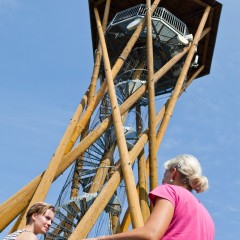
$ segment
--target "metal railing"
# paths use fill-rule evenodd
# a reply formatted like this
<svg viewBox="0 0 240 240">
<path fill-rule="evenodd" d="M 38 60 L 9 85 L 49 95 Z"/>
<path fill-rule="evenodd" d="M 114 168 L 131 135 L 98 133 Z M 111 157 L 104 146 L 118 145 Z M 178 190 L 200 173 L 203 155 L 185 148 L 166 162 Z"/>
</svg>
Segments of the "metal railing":
<svg viewBox="0 0 240 240">
<path fill-rule="evenodd" d="M 170 27 L 182 35 L 184 36 L 189 33 L 188 32 L 186 24 L 179 19 L 167 10 L 165 8 L 159 7 L 157 7 L 152 16 L 153 21 L 154 20 L 159 20 L 163 22 Z M 145 4 L 141 4 L 128 9 L 127 9 L 116 14 L 110 25 L 114 25 L 129 19 L 138 17 L 143 18 L 146 14 L 147 9 Z"/>
</svg>

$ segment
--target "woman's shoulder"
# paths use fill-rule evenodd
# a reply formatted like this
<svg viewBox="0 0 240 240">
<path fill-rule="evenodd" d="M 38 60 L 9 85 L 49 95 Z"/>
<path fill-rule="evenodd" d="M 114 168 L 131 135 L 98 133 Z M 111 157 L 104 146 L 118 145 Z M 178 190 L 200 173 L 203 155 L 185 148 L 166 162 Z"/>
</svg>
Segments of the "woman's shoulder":
<svg viewBox="0 0 240 240">
<path fill-rule="evenodd" d="M 160 185 L 154 189 L 149 193 L 149 197 L 152 203 L 155 204 L 156 198 L 163 198 L 168 200 L 174 203 L 174 199 L 176 195 L 175 187 L 174 189 L 173 185 L 165 184 L 161 184 L 163 185 Z"/>
<path fill-rule="evenodd" d="M 176 192 L 187 191 L 189 191 L 184 188 L 180 186 L 169 184 L 165 183 L 160 185 L 154 189 L 152 190 L 155 191 L 171 191 Z"/>
<path fill-rule="evenodd" d="M 32 232 L 28 231 L 22 231 L 24 232 L 20 233 L 16 239 L 17 240 L 37 240 L 37 236 Z"/>
<path fill-rule="evenodd" d="M 161 185 L 156 188 L 156 190 L 162 190 L 171 191 L 176 193 L 180 193 L 193 194 L 190 191 L 185 188 L 184 187 L 171 184 L 167 184 L 165 183 Z"/>
<path fill-rule="evenodd" d="M 186 198 L 192 198 L 192 193 L 186 189 L 182 187 L 174 185 L 168 184 L 164 184 L 160 185 L 154 189 L 149 193 L 149 197 L 153 204 L 154 204 L 157 197 L 163 198 L 168 200 L 172 202 L 175 206 L 175 203 L 179 201 L 179 199 Z"/>
</svg>

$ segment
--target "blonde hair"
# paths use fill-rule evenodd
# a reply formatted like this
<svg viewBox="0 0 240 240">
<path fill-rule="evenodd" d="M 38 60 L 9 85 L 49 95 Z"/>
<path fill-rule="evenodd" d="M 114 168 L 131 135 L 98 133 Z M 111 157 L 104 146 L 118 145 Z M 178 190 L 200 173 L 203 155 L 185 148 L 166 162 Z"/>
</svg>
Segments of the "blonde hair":
<svg viewBox="0 0 240 240">
<path fill-rule="evenodd" d="M 32 221 L 31 220 L 32 215 L 36 213 L 38 215 L 44 215 L 48 209 L 52 211 L 54 214 L 55 212 L 55 207 L 49 204 L 43 202 L 39 202 L 35 204 L 30 207 L 27 213 L 26 218 L 26 224 L 28 224 Z"/>
<path fill-rule="evenodd" d="M 175 168 L 182 174 L 183 178 L 183 182 L 188 185 L 191 189 L 195 190 L 198 193 L 206 191 L 208 188 L 208 179 L 204 176 L 202 174 L 202 170 L 199 162 L 195 156 L 188 154 L 182 154 L 184 155 L 179 155 L 174 158 L 169 160 L 164 163 L 164 167 L 167 169 L 171 169 Z"/>
</svg>

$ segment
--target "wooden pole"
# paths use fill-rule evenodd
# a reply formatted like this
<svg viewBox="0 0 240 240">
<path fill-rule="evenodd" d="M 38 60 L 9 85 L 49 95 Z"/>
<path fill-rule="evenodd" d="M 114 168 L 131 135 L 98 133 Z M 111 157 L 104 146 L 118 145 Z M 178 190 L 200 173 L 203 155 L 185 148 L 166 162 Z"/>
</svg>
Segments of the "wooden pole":
<svg viewBox="0 0 240 240">
<path fill-rule="evenodd" d="M 210 32 L 211 28 L 209 27 L 208 27 L 209 29 L 208 34 L 206 36 L 204 49 L 202 57 L 202 63 L 204 64 L 206 63 L 207 53 L 209 51 L 207 51 L 210 39 Z M 213 12 L 212 10 L 209 16 L 208 25 L 209 26 L 213 25 L 212 24 L 213 18 Z"/>
<path fill-rule="evenodd" d="M 111 177 L 113 169 L 113 157 L 116 146 L 116 142 L 115 141 L 102 158 L 98 167 L 98 169 L 92 181 L 91 188 L 90 186 L 89 193 L 100 192 L 102 187 L 105 182 L 108 172 L 110 176 Z M 127 120 L 126 119 L 127 113 L 126 111 L 123 115 L 123 121 Z M 110 166 L 111 164 L 111 168 Z"/>
<path fill-rule="evenodd" d="M 102 84 L 98 92 L 94 97 L 91 102 L 88 106 L 85 112 L 82 117 L 79 121 L 74 132 L 68 145 L 66 149 L 66 153 L 67 153 L 71 150 L 77 139 L 85 127 L 89 120 L 94 110 L 106 92 L 107 81 L 105 79 Z M 114 79 L 120 70 L 123 65 L 125 60 L 128 56 L 139 37 L 145 25 L 145 17 L 142 22 L 139 25 L 131 37 L 123 51 L 120 56 L 119 56 L 112 69 L 112 75 L 113 79 Z M 152 6 L 153 9 L 156 9 L 157 6 L 160 1 L 161 0 L 155 0 L 155 1 Z"/>
<path fill-rule="evenodd" d="M 124 217 L 121 224 L 121 228 L 123 232 L 127 231 L 130 225 L 130 216 L 128 208 L 125 213 Z M 182 94 L 191 83 L 201 72 L 204 68 L 204 66 L 202 66 L 197 69 L 197 70 L 190 79 L 189 79 L 184 87 L 184 89 L 183 87 L 179 96 Z M 161 110 L 156 117 L 156 122 L 159 122 L 163 117 L 165 113 L 167 105 L 168 105 L 169 101 L 169 99 L 165 104 L 161 109 Z M 159 128 L 156 138 L 156 145 L 158 149 L 160 147 L 161 139 L 160 129 Z M 146 178 L 149 177 L 149 156 L 146 161 L 146 169 L 145 171 L 147 175 L 146 174 Z M 140 186 L 140 181 L 137 187 L 137 188 L 137 190 Z"/>
<path fill-rule="evenodd" d="M 101 44 L 99 40 L 98 45 L 95 60 L 94 65 L 94 69 L 92 74 L 91 83 L 89 90 L 89 95 L 91 98 L 92 99 L 95 94 L 96 84 L 99 74 L 100 66 L 101 68 L 102 53 Z M 106 0 L 105 9 L 102 23 L 103 31 L 105 31 L 106 30 L 109 16 L 111 1 L 112 0 Z"/>
<path fill-rule="evenodd" d="M 197 77 L 203 70 L 205 66 L 203 65 L 199 67 L 198 68 L 195 72 L 189 79 L 184 87 L 184 90 L 182 90 L 181 95 L 182 93 L 190 84 L 193 80 L 197 78 Z"/>
<path fill-rule="evenodd" d="M 63 137 L 60 142 L 58 147 L 57 147 L 56 151 L 51 160 L 39 183 L 37 188 L 29 204 L 29 206 L 30 206 L 40 201 L 44 201 L 45 198 L 53 180 L 55 176 L 59 165 L 64 155 L 67 144 L 73 132 L 81 113 L 83 108 L 83 104 L 79 104 L 79 105 L 72 119 L 65 132 Z M 18 221 L 16 225 L 12 229 L 13 231 L 24 226 L 25 226 L 25 218 L 26 214 L 25 214 L 21 216 L 22 219 Z"/>
<path fill-rule="evenodd" d="M 98 104 L 103 97 L 106 92 L 106 88 L 107 84 L 106 79 L 102 84 L 96 96 L 95 95 L 91 103 L 92 104 L 89 104 L 84 114 L 78 123 L 75 130 L 73 135 L 66 149 L 66 152 L 69 152 L 71 150 L 77 139 L 89 121 L 91 115 Z M 145 25 L 145 21 L 146 17 L 144 17 L 143 21 L 140 23 L 128 42 L 126 46 L 119 57 L 118 58 L 114 65 L 112 69 L 112 75 L 113 79 L 114 79 L 120 70 L 128 56 L 134 46 L 140 35 Z M 155 0 L 152 5 L 152 11 L 154 11 L 157 7 L 160 1 L 161 0 Z"/>
<path fill-rule="evenodd" d="M 96 221 L 98 217 L 104 209 L 115 192 L 117 188 L 121 181 L 122 177 L 121 172 L 121 168 L 118 168 L 113 174 L 94 202 L 83 217 L 74 231 L 69 238 L 69 240 L 79 240 L 86 237 L 89 232 Z M 141 150 L 144 146 L 148 139 L 148 135 L 147 133 L 143 133 L 138 141 L 131 151 L 129 152 L 129 156 L 131 160 L 131 164 L 133 163 L 136 158 L 139 154 Z"/>
<path fill-rule="evenodd" d="M 9 232 L 10 233 L 11 233 L 17 230 L 19 225 L 22 220 L 22 218 L 23 220 L 26 213 L 27 208 L 25 208 L 21 213 L 18 218 L 17 220 Z"/>
<path fill-rule="evenodd" d="M 130 221 L 130 215 L 129 210 L 128 208 L 125 212 L 121 225 L 121 228 L 123 232 L 126 232 L 129 228 L 131 222 Z M 157 115 L 155 120 L 157 124 L 158 123 L 162 120 L 162 119 L 164 115 L 165 111 L 165 107 L 166 103 L 165 104 L 161 109 Z M 150 174 L 149 173 L 149 155 L 145 162 L 145 172 L 146 176 L 144 177 L 148 178 Z M 140 178 L 137 186 L 137 190 L 141 191 L 141 187 Z M 150 210 L 148 207 L 148 217 L 150 214 Z M 157 138 L 155 139 L 157 140 Z M 157 141 L 155 142 L 157 143 Z"/>
<path fill-rule="evenodd" d="M 123 232 L 122 231 L 120 225 L 120 223 L 119 216 L 114 215 L 110 213 L 109 216 L 110 214 L 109 218 L 110 216 L 110 222 L 111 232 L 114 234 Z"/>
<path fill-rule="evenodd" d="M 147 14 L 146 12 L 147 18 L 147 54 L 148 62 L 147 60 L 148 72 L 148 78 L 147 82 L 148 90 L 148 107 L 149 125 L 148 123 L 149 129 L 149 144 L 150 166 L 150 190 L 154 189 L 158 184 L 158 176 L 157 159 L 156 138 L 155 109 L 155 87 L 153 79 L 154 75 L 154 65 L 153 52 L 152 31 L 152 21 L 151 17 L 152 13 L 151 6 L 151 2 L 150 0 L 146 0 L 147 10 Z"/>
<path fill-rule="evenodd" d="M 88 97 L 88 106 L 92 101 L 93 103 L 94 94 L 96 89 L 96 85 L 98 77 L 101 64 L 102 54 L 100 42 L 99 41 L 98 46 L 95 58 L 93 71 L 91 81 L 89 88 Z M 71 193 L 71 197 L 76 197 L 78 196 L 79 186 L 78 175 L 82 168 L 83 164 L 83 162 L 78 158 L 76 161 L 75 169 L 73 177 Z M 106 29 L 110 7 L 110 4 L 111 0 L 107 0 L 106 2 L 103 20 L 103 29 Z M 87 136 L 89 127 L 89 121 L 88 123 L 84 129 L 83 129 L 81 138 L 83 139 Z M 68 229 L 72 227 L 71 225 L 66 223 L 64 227 Z M 72 216 L 68 213 L 68 217 L 71 221 Z M 62 230 L 63 229 L 58 229 L 58 235 Z"/>
<path fill-rule="evenodd" d="M 100 69 L 102 57 L 102 52 L 100 43 L 99 41 L 95 57 L 94 66 L 92 74 L 91 82 L 89 87 L 88 100 L 88 106 L 94 99 L 95 91 Z M 81 160 L 77 159 L 76 161 L 74 174 L 73 177 L 72 188 L 71 193 L 71 197 L 76 197 L 78 196 L 79 186 L 80 184 L 78 180 L 78 175 L 82 168 L 83 164 Z M 106 29 L 109 15 L 110 7 L 111 0 L 107 0 L 106 2 L 102 25 L 104 30 Z M 83 130 L 81 137 L 82 139 L 87 136 L 89 129 L 89 122 Z M 83 158 L 83 155 L 78 158 Z"/>
<path fill-rule="evenodd" d="M 121 118 L 121 114 L 119 108 L 118 102 L 115 90 L 115 87 L 112 75 L 110 62 L 107 51 L 107 47 L 105 41 L 104 34 L 102 30 L 99 14 L 97 8 L 94 8 L 94 11 L 98 29 L 99 36 L 103 53 L 103 57 L 104 63 L 105 73 L 108 85 L 108 89 L 110 100 L 114 125 L 115 133 L 118 147 L 121 161 L 121 166 L 124 178 L 126 189 L 126 193 L 128 200 L 132 222 L 134 228 L 140 227 L 144 224 L 138 199 L 138 195 L 136 190 L 136 186 L 132 169 L 130 162 L 127 145 L 124 133 L 124 130 Z"/>
<path fill-rule="evenodd" d="M 24 195 L 19 194 L 16 195 L 18 195 L 15 199 L 15 194 L 14 197 L 9 199 L 10 200 L 5 203 L 7 204 L 3 203 L 1 207 L 7 205 L 11 200 L 14 210 L 15 208 L 15 210 L 14 214 L 18 214 L 26 205 L 29 200 L 28 200 L 31 195 L 31 194 L 29 196 L 29 192 L 31 193 L 34 189 L 35 189 L 34 185 L 37 186 L 39 179 L 40 181 L 41 175 L 39 178 L 34 180 L 33 182 L 28 185 L 30 185 L 27 189 L 29 190 L 26 192 L 25 193 L 25 198 Z M 23 207 L 16 208 L 14 207 L 21 202 L 21 206 Z M 6 219 L 7 221 L 7 223 L 6 222 L 2 224 L 7 224 L 9 223 L 9 219 L 11 219 L 12 215 L 10 218 Z M 22 197 L 23 198 L 19 198 L 19 197 L 17 197 L 21 195 Z M 22 189 L 25 190 L 25 189 L 26 188 Z M 8 213 L 7 216 L 9 216 Z M 3 225 L 5 226 L 7 225 Z M 16 201 L 13 201 L 14 200 Z"/>
<path fill-rule="evenodd" d="M 0 232 L 20 213 L 26 208 L 32 196 L 42 177 L 43 173 L 39 175 L 24 187 L 2 204 L 0 206 L 0 219 L 1 217 L 0 226 Z M 95 141 L 106 131 L 111 124 L 111 116 L 106 119 L 92 132 L 82 141 L 70 152 L 64 156 L 63 163 L 59 168 L 55 177 L 55 179 L 64 171 L 69 167 L 72 162 L 81 154 Z M 188 52 L 189 48 L 190 47 L 186 47 L 183 51 L 177 54 L 158 71 L 154 74 L 154 81 L 155 83 L 177 62 Z M 125 113 L 146 91 L 146 87 L 147 86 L 143 85 L 130 96 L 120 107 L 121 114 Z"/>
<path fill-rule="evenodd" d="M 205 10 L 201 20 L 198 27 L 197 31 L 194 37 L 193 42 L 190 48 L 186 59 L 184 65 L 177 82 L 172 95 L 169 102 L 165 115 L 160 127 L 160 136 L 159 138 L 161 142 L 163 138 L 172 114 L 177 100 L 179 96 L 181 90 L 185 79 L 187 75 L 187 73 L 192 61 L 192 59 L 196 51 L 198 42 L 201 38 L 201 36 L 211 8 L 208 5 Z"/>
<path fill-rule="evenodd" d="M 144 223 L 145 223 L 149 216 L 150 215 L 148 203 L 148 198 L 147 191 L 148 193 L 147 177 L 148 173 L 146 173 L 145 159 L 144 148 L 143 148 L 138 157 L 138 173 L 139 185 L 139 189 L 138 194 L 139 192 L 139 197 L 140 205 L 143 217 Z M 142 122 L 140 117 L 141 115 L 141 108 L 139 104 L 140 103 L 137 103 L 136 108 L 136 123 L 138 136 L 140 136 L 142 132 Z"/>
<path fill-rule="evenodd" d="M 90 188 L 89 193 L 99 192 L 101 189 L 105 181 L 107 174 L 109 170 L 110 163 L 112 162 L 113 154 L 116 146 L 114 143 L 106 154 L 101 161 L 101 162 L 99 165 L 99 167 L 93 179 L 93 182 Z"/>
<path fill-rule="evenodd" d="M 117 167 L 120 164 L 116 163 L 116 171 L 114 172 L 112 176 L 106 184 L 105 186 L 86 213 L 74 231 L 69 238 L 69 240 L 79 240 L 86 237 L 96 221 L 98 217 L 104 209 L 107 204 L 116 190 L 121 181 L 122 177 L 121 173 L 121 169 Z M 137 142 L 134 146 L 129 152 L 129 156 L 132 164 L 144 147 L 148 140 L 148 129 L 142 133 L 142 134 Z M 156 123 L 157 123 L 163 118 L 164 110 L 165 109 L 161 109 L 156 118 Z"/>
</svg>

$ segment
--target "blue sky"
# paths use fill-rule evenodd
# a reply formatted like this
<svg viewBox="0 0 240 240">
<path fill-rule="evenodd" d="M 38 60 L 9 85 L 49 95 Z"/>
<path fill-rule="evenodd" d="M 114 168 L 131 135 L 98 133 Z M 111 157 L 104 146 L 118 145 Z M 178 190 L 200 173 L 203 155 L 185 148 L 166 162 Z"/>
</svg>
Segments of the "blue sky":
<svg viewBox="0 0 240 240">
<path fill-rule="evenodd" d="M 39 1 L 15 0 L 0 0 L 0 128 L 0 147 L 1 157 L 0 180 L 0 203 L 5 201 L 34 178 L 46 168 L 76 108 L 88 86 L 93 62 L 91 39 L 88 15 L 87 1 L 43 0 Z M 216 240 L 233 240 L 238 239 L 240 232 L 240 209 L 239 205 L 240 187 L 240 181 L 239 177 L 240 163 L 239 145 L 240 141 L 240 114 L 239 109 L 240 97 L 238 93 L 240 89 L 239 75 L 240 57 L 239 44 L 240 31 L 237 22 L 240 6 L 240 1 L 232 1 L 222 0 L 223 7 L 210 75 L 194 81 L 178 102 L 158 154 L 160 164 L 166 160 L 180 153 L 190 153 L 198 157 L 201 162 L 204 173 L 209 179 L 210 189 L 198 196 L 212 214 L 216 227 Z M 46 201 L 54 203 L 64 181 L 64 176 L 58 180 L 52 186 Z M 0 238 L 6 235 L 7 229 L 0 234 Z"/>
</svg>

